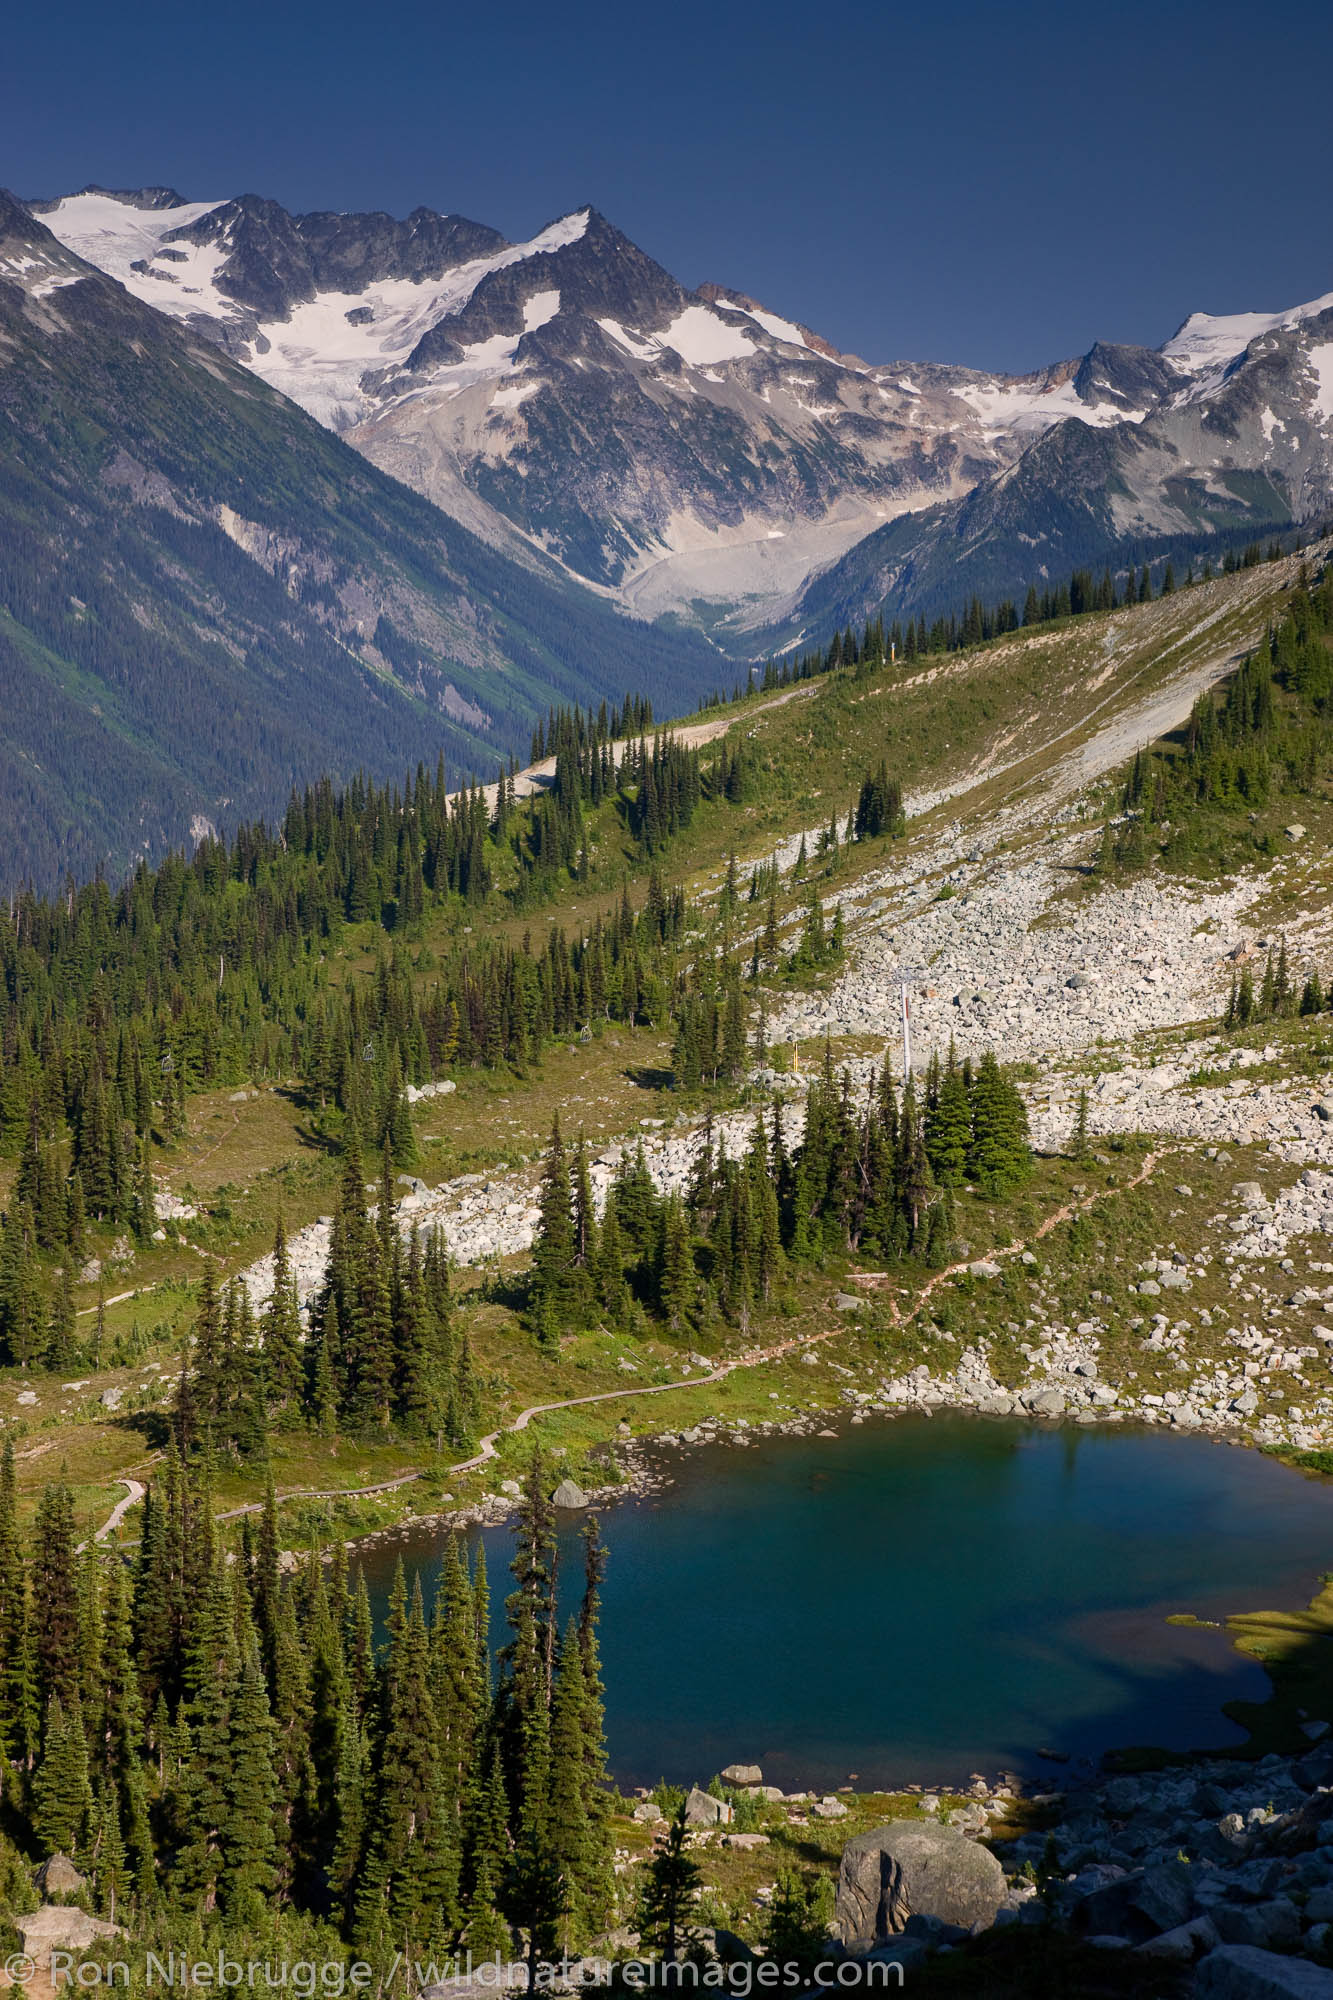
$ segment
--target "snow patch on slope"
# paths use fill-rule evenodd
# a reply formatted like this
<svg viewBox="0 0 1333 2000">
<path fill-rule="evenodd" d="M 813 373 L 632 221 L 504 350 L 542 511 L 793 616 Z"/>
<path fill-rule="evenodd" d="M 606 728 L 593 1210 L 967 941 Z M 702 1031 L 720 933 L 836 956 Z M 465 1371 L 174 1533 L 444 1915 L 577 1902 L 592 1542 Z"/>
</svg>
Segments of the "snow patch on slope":
<svg viewBox="0 0 1333 2000">
<path fill-rule="evenodd" d="M 729 311 L 745 314 L 773 338 L 809 351 L 809 344 L 798 325 L 760 307 L 744 307 L 732 300 L 722 300 Z"/>
<path fill-rule="evenodd" d="M 955 393 L 977 413 L 987 436 L 1005 433 L 1036 434 L 1071 416 L 1097 428 L 1124 421 L 1140 423 L 1148 412 L 1123 409 L 1111 403 L 1088 404 L 1081 400 L 1069 381 L 1058 386 L 1042 389 L 1020 383 L 987 385 L 979 383 L 960 386 Z"/>
<path fill-rule="evenodd" d="M 135 297 L 175 317 L 199 314 L 232 318 L 239 316 L 238 306 L 215 288 L 214 278 L 227 253 L 221 247 L 165 243 L 171 233 L 190 226 L 225 204 L 219 201 L 185 203 L 165 209 L 143 210 L 107 194 L 86 193 L 64 198 L 41 218 L 65 246 L 122 283 Z"/>
<path fill-rule="evenodd" d="M 527 242 L 461 265 L 432 281 L 395 280 L 372 284 L 360 293 L 323 293 L 293 308 L 289 320 L 266 323 L 245 358 L 254 371 L 329 427 L 342 431 L 366 417 L 373 399 L 362 389 L 363 377 L 402 366 L 426 332 L 462 311 L 485 276 L 576 243 L 587 230 L 587 209 L 559 220 Z M 429 385 L 452 395 L 487 376 L 508 372 L 518 337 L 497 336 L 465 348 L 463 361 L 445 364 L 409 393 L 423 393 Z M 525 302 L 525 331 L 534 331 L 554 317 L 560 306 L 559 290 L 543 290 Z"/>
<path fill-rule="evenodd" d="M 538 292 L 523 304 L 525 332 L 536 331 L 553 319 L 560 310 L 560 292 L 556 289 Z"/>
<path fill-rule="evenodd" d="M 754 344 L 741 329 L 730 326 L 707 306 L 693 305 L 685 308 L 658 338 L 662 346 L 672 348 L 688 365 L 705 366 L 729 360 L 742 359 L 754 353 Z"/>
<path fill-rule="evenodd" d="M 674 351 L 688 366 L 704 368 L 727 361 L 747 358 L 756 352 L 754 343 L 741 328 L 729 325 L 707 305 L 687 306 L 661 333 L 639 333 L 626 328 L 614 319 L 604 318 L 597 321 L 602 330 L 638 360 L 650 362 L 666 350 Z"/>
<path fill-rule="evenodd" d="M 437 280 L 384 280 L 357 292 L 325 292 L 294 306 L 287 318 L 263 323 L 242 356 L 253 371 L 329 427 L 343 431 L 366 416 L 371 402 L 361 379 L 401 366 L 427 331 L 462 310 L 486 275 L 576 243 L 587 232 L 586 208 L 556 221 L 529 241 L 456 266 Z M 243 309 L 218 289 L 215 280 L 230 251 L 225 241 L 202 246 L 168 239 L 224 204 L 200 202 L 144 211 L 108 195 L 84 194 L 63 199 L 43 218 L 63 244 L 123 283 L 139 299 L 179 318 L 202 314 L 233 320 L 245 317 Z M 464 350 L 464 360 L 440 370 L 442 384 L 450 394 L 512 366 L 514 339 L 502 347 L 492 340 Z M 559 311 L 559 291 L 537 292 L 525 305 L 525 331 L 535 331 Z"/>
<path fill-rule="evenodd" d="M 79 281 L 88 274 L 56 260 L 43 252 L 0 257 L 0 280 L 16 281 L 31 298 L 41 298 L 54 291 Z"/>
</svg>

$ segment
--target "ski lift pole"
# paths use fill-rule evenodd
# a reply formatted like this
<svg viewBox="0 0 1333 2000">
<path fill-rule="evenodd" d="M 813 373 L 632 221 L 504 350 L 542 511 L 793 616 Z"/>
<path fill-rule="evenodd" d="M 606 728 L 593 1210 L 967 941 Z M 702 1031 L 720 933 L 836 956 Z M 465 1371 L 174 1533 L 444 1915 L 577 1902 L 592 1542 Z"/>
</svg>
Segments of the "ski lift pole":
<svg viewBox="0 0 1333 2000">
<path fill-rule="evenodd" d="M 903 1050 L 903 1082 L 905 1086 L 912 1073 L 910 995 L 912 986 L 918 982 L 922 976 L 920 970 L 914 967 L 900 967 L 897 976 L 900 1000 L 900 1022 Z"/>
</svg>

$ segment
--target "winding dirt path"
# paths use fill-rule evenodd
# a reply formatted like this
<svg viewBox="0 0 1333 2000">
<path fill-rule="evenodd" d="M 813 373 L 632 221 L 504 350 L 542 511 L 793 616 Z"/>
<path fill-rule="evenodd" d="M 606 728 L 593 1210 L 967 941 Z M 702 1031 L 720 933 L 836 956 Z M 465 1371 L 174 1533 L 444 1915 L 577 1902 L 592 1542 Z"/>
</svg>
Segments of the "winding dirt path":
<svg viewBox="0 0 1333 2000">
<path fill-rule="evenodd" d="M 412 1470 L 392 1478 L 356 1489 L 294 1489 L 276 1493 L 275 1499 L 278 1504 L 295 1499 L 346 1499 L 371 1496 L 399 1489 L 423 1476 L 421 1470 Z M 216 1521 L 224 1521 L 250 1514 L 261 1512 L 265 1503 L 261 1501 L 246 1504 L 218 1513 L 214 1517 Z"/>
<path fill-rule="evenodd" d="M 94 1544 L 102 1544 L 118 1529 L 129 1510 L 143 1500 L 146 1490 L 145 1484 L 126 1475 L 115 1481 L 126 1489 L 124 1496 L 116 1503 L 107 1519 L 94 1533 L 92 1539 Z M 80 1543 L 75 1553 L 82 1553 L 88 1543 Z"/>
<path fill-rule="evenodd" d="M 888 1301 L 894 1324 L 908 1324 L 921 1312 L 938 1286 L 970 1269 L 973 1263 L 1021 1256 L 1033 1243 L 1041 1240 L 1062 1223 L 1109 1197 L 1130 1191 L 1149 1178 L 1161 1160 L 1179 1149 L 1173 1145 L 1156 1148 L 1146 1156 L 1138 1172 L 1124 1185 L 1104 1189 L 1070 1201 L 1048 1215 L 1029 1238 L 992 1251 L 985 1260 L 965 1259 L 944 1268 L 933 1276 L 920 1291 L 910 1310 L 904 1314 L 894 1299 Z M 877 1281 L 875 1274 L 854 1274 L 853 1281 L 873 1289 Z"/>
<path fill-rule="evenodd" d="M 530 1406 L 521 1411 L 509 1424 L 500 1427 L 483 1437 L 476 1455 L 447 1467 L 443 1477 L 471 1470 L 497 1458 L 499 1438 L 525 1430 L 533 1418 L 567 1408 L 702 1386 L 723 1380 L 737 1369 L 762 1365 L 795 1348 L 809 1347 L 833 1337 L 839 1329 L 831 1328 L 817 1334 L 796 1337 L 767 1349 L 748 1351 L 707 1374 L 659 1384 L 621 1388 Z M 370 1496 L 399 1489 L 423 1476 L 417 1469 L 391 1479 L 356 1489 L 294 1489 L 276 1494 L 279 1503 L 295 1499 L 347 1499 Z M 217 1514 L 214 1519 L 222 1521 L 261 1511 L 264 1502 L 252 1502 Z"/>
<path fill-rule="evenodd" d="M 835 1337 L 843 1328 L 831 1327 L 815 1334 L 798 1336 L 763 1349 L 749 1350 L 705 1374 L 657 1384 L 612 1389 L 526 1407 L 510 1422 L 483 1436 L 476 1454 L 447 1468 L 444 1477 L 473 1470 L 497 1459 L 499 1439 L 525 1431 L 534 1418 L 567 1409 L 700 1387 L 721 1382 L 737 1370 L 764 1365 L 798 1349 L 808 1349 Z M 993 1259 L 1016 1257 L 1072 1216 L 1113 1195 L 1133 1189 L 1148 1179 L 1162 1159 L 1178 1148 L 1171 1146 L 1152 1150 L 1129 1182 L 1068 1202 L 1047 1216 L 1029 1238 L 992 1252 Z M 357 1489 L 294 1489 L 276 1494 L 278 1504 L 297 1499 L 353 1499 L 399 1490 L 423 1476 L 421 1470 L 414 1470 Z M 923 1309 L 937 1287 L 969 1269 L 972 1258 L 946 1267 L 929 1279 L 906 1314 L 892 1298 L 889 1308 L 895 1324 L 909 1324 Z M 114 1531 L 130 1507 L 143 1498 L 144 1487 L 127 1478 L 121 1482 L 130 1490 L 93 1538 L 100 1543 Z M 217 1521 L 225 1521 L 261 1511 L 264 1502 L 251 1502 L 216 1514 Z M 855 1274 L 852 1281 L 871 1288 L 878 1282 L 878 1274 Z"/>
<path fill-rule="evenodd" d="M 645 1396 L 720 1382 L 737 1369 L 761 1365 L 797 1348 L 809 1347 L 831 1338 L 840 1329 L 830 1328 L 820 1333 L 797 1337 L 767 1349 L 748 1352 L 704 1375 L 636 1388 L 615 1389 L 533 1406 L 524 1410 L 509 1424 L 501 1427 L 484 1437 L 476 1455 L 449 1468 L 453 1473 L 474 1469 L 497 1457 L 497 1439 L 526 1429 L 533 1417 L 567 1408 L 625 1398 Z"/>
</svg>

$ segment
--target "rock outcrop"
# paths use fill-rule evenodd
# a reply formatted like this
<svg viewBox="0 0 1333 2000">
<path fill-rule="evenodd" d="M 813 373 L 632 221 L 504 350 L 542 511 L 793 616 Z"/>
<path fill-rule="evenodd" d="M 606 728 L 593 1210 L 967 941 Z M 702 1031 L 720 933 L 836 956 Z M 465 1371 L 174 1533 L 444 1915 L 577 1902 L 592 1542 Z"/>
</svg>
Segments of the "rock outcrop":
<svg viewBox="0 0 1333 2000">
<path fill-rule="evenodd" d="M 934 1918 L 968 1931 L 992 1925 L 1007 1891 L 1003 1870 L 992 1853 L 952 1829 L 931 1823 L 892 1820 L 851 1841 L 844 1851 L 839 1874 L 834 1929 L 845 1950 L 852 1953 L 868 1951 L 901 1933 L 912 1916 Z"/>
<path fill-rule="evenodd" d="M 710 1794 L 694 1786 L 687 1795 L 685 1803 L 685 1824 L 690 1827 L 707 1827 L 730 1823 L 733 1817 L 732 1807 Z"/>
</svg>

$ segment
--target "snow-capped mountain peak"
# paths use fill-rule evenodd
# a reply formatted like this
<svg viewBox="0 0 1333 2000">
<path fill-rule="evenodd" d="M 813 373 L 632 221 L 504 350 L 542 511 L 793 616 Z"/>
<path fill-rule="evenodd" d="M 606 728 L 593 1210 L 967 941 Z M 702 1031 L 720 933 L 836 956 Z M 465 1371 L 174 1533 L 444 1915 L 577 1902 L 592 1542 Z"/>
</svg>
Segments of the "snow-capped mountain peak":
<svg viewBox="0 0 1333 2000">
<path fill-rule="evenodd" d="M 1163 346 L 1160 352 L 1179 369 L 1193 374 L 1223 371 L 1240 357 L 1255 338 L 1270 331 L 1292 327 L 1333 308 L 1333 291 L 1303 305 L 1273 313 L 1240 313 L 1228 315 L 1192 314 Z"/>
<path fill-rule="evenodd" d="M 459 317 L 487 276 L 546 258 L 583 238 L 589 218 L 586 208 L 558 220 L 527 241 L 456 265 L 434 278 L 384 277 L 354 290 L 319 290 L 310 298 L 293 302 L 284 316 L 260 321 L 239 355 L 263 378 L 334 429 L 347 430 L 371 414 L 394 371 L 403 369 L 427 335 Z M 457 391 L 475 381 L 510 372 L 517 335 L 506 346 L 495 338 L 464 345 L 456 363 L 437 372 L 436 388 Z M 559 310 L 559 291 L 546 286 L 527 300 L 522 332 L 535 331 Z"/>
<path fill-rule="evenodd" d="M 230 316 L 236 309 L 212 283 L 222 256 L 212 250 L 202 254 L 195 246 L 167 248 L 169 239 L 224 205 L 221 201 L 187 202 L 178 198 L 163 206 L 141 206 L 138 197 L 90 189 L 61 200 L 42 212 L 42 219 L 67 248 L 121 282 L 136 297 L 175 317 Z"/>
<path fill-rule="evenodd" d="M 261 196 L 191 203 L 167 188 L 118 195 L 91 188 L 41 209 L 54 236 L 151 304 L 187 322 L 400 479 L 509 552 L 550 557 L 643 616 L 676 611 L 745 629 L 781 617 L 816 575 L 897 516 L 958 502 L 1019 464 L 1095 464 L 1097 492 L 1110 481 L 1106 533 L 1145 536 L 1186 533 L 1240 477 L 1258 473 L 1269 517 L 1314 506 L 1329 486 L 1325 315 L 1333 293 L 1283 313 L 1193 314 L 1160 350 L 1105 343 L 1022 377 L 933 363 L 869 363 L 744 293 L 713 283 L 690 290 L 587 205 L 518 242 L 454 214 L 293 214 Z M 1197 505 L 1173 473 L 1139 492 L 1160 442 L 1162 465 L 1205 467 Z"/>
</svg>

